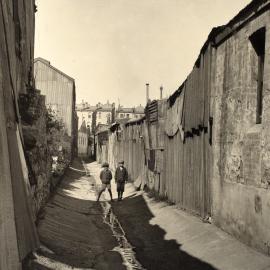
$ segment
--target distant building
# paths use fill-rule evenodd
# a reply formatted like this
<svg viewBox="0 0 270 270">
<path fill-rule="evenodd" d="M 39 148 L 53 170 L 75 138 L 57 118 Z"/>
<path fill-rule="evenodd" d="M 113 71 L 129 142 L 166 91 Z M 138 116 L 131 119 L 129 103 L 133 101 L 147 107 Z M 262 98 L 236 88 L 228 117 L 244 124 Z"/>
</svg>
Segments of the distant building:
<svg viewBox="0 0 270 270">
<path fill-rule="evenodd" d="M 140 106 L 130 108 L 126 108 L 120 105 L 116 111 L 116 120 L 128 118 L 126 119 L 133 119 L 140 118 L 144 116 L 144 107 L 140 105 Z"/>
<path fill-rule="evenodd" d="M 112 123 L 115 119 L 115 103 L 109 103 L 109 101 L 105 104 L 98 103 L 97 105 L 93 106 L 92 106 L 86 102 L 82 101 L 82 103 L 81 104 L 77 104 L 76 109 L 79 120 L 78 119 L 79 127 L 84 120 L 85 122 L 87 127 L 89 127 L 91 133 L 93 133 L 93 129 L 94 131 L 98 125 L 108 125 Z"/>
<path fill-rule="evenodd" d="M 83 121 L 81 125 L 79 130 L 78 131 L 78 144 L 77 142 L 78 148 L 78 156 L 81 157 L 86 157 L 88 154 L 88 143 L 89 139 L 88 136 L 88 132 L 85 121 Z"/>
<path fill-rule="evenodd" d="M 75 80 L 63 72 L 51 65 L 50 62 L 42 58 L 36 58 L 34 61 L 34 72 L 36 88 L 40 90 L 42 95 L 45 95 L 45 101 L 47 108 L 51 108 L 55 113 L 58 118 L 62 120 L 66 130 L 67 135 L 71 137 L 71 147 L 73 152 L 75 151 L 74 146 L 77 139 L 77 120 L 75 107 L 76 99 Z"/>
<path fill-rule="evenodd" d="M 107 125 L 99 124 L 96 129 L 95 138 L 95 150 L 96 159 L 99 163 L 103 161 L 108 161 L 108 150 L 107 152 L 108 142 L 109 126 Z"/>
<path fill-rule="evenodd" d="M 97 103 L 96 118 L 96 126 L 100 124 L 105 125 L 111 124 L 114 121 L 115 117 L 115 103 L 110 104 L 108 101 L 106 104 Z"/>
<path fill-rule="evenodd" d="M 79 128 L 84 120 L 87 128 L 88 126 L 89 128 L 91 133 L 92 129 L 92 125 L 93 113 L 97 110 L 97 106 L 92 106 L 86 102 L 82 102 L 81 104 L 77 104 L 76 106 L 76 110 L 78 118 L 78 126 Z"/>
</svg>

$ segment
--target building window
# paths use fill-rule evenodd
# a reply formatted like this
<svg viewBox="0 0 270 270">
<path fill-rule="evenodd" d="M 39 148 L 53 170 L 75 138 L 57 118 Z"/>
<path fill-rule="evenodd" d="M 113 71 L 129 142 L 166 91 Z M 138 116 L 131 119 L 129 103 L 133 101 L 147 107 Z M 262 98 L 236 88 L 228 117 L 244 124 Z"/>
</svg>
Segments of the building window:
<svg viewBox="0 0 270 270">
<path fill-rule="evenodd" d="M 265 52 L 265 28 L 261 28 L 258 30 L 250 36 L 250 40 L 257 57 L 257 66 L 258 64 L 257 71 L 257 98 L 256 117 L 256 123 L 258 124 L 262 123 L 262 119 L 263 101 L 263 76 L 264 72 Z"/>
<path fill-rule="evenodd" d="M 89 113 L 88 118 L 91 118 L 91 114 L 90 115 Z"/>
<path fill-rule="evenodd" d="M 121 112 L 120 117 L 121 118 L 123 118 L 123 114 Z"/>
<path fill-rule="evenodd" d="M 129 118 L 129 114 L 126 114 L 127 118 Z"/>
<path fill-rule="evenodd" d="M 99 119 L 101 119 L 101 112 L 99 112 Z"/>
</svg>

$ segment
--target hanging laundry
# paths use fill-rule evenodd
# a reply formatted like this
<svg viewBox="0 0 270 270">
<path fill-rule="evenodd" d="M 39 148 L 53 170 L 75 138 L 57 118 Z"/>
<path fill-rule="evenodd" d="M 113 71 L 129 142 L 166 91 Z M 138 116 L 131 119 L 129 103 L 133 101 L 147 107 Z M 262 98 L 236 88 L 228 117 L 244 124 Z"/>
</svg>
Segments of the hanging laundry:
<svg viewBox="0 0 270 270">
<path fill-rule="evenodd" d="M 182 140 L 183 138 L 183 133 L 182 120 L 183 110 L 184 92 L 182 91 L 180 95 L 177 98 L 175 102 L 171 108 L 167 102 L 168 106 L 167 112 L 165 126 L 165 131 L 168 136 L 173 137 L 178 131 L 180 128 Z"/>
</svg>

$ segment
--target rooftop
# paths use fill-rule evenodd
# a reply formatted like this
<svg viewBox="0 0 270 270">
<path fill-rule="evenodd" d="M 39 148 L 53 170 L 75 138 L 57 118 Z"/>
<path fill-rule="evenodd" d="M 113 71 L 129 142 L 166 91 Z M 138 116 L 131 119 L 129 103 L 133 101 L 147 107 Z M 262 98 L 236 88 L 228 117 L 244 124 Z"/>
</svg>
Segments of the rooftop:
<svg viewBox="0 0 270 270">
<path fill-rule="evenodd" d="M 115 103 L 109 103 L 109 101 L 106 102 L 108 103 L 103 104 L 99 102 L 99 103 L 95 105 L 91 105 L 83 100 L 82 101 L 82 102 L 78 104 L 76 104 L 76 110 L 83 111 L 93 111 L 97 110 L 104 111 L 110 111 L 115 107 Z"/>
<path fill-rule="evenodd" d="M 43 58 L 39 57 L 38 57 L 34 59 L 34 63 L 38 62 L 42 62 L 44 64 L 48 66 L 52 69 L 59 73 L 60 74 L 73 81 L 74 83 L 75 81 L 75 79 L 71 77 L 62 71 L 58 69 L 50 64 L 50 61 L 47 60 Z"/>
<path fill-rule="evenodd" d="M 84 119 L 79 130 L 79 132 L 86 133 L 87 133 L 87 129 L 86 124 Z"/>
<path fill-rule="evenodd" d="M 146 109 L 142 106 L 140 105 L 138 106 L 129 108 L 121 106 L 118 106 L 118 109 L 115 111 L 118 113 L 122 113 L 120 112 L 127 113 L 138 113 L 142 114 L 144 113 L 144 109 Z"/>
</svg>

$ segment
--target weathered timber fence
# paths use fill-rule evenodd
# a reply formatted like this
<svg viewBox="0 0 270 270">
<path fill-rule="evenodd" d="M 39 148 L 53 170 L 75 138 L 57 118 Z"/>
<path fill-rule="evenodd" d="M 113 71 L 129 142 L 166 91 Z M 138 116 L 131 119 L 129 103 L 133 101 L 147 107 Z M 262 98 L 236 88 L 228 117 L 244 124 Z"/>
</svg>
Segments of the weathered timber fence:
<svg viewBox="0 0 270 270">
<path fill-rule="evenodd" d="M 103 151 L 99 156 L 104 156 L 99 161 L 109 161 L 111 168 L 115 168 L 120 160 L 124 160 L 131 180 L 138 186 L 144 187 L 146 185 L 160 195 L 188 210 L 203 217 L 211 214 L 211 190 L 210 186 L 211 136 L 210 98 L 211 92 L 211 64 L 212 48 L 209 44 L 204 50 L 190 75 L 177 91 L 167 100 L 154 101 L 146 106 L 146 118 L 130 121 L 123 125 L 116 124 L 111 127 L 108 140 L 102 147 Z M 108 151 L 108 157 L 104 152 Z"/>
<path fill-rule="evenodd" d="M 147 186 L 161 196 L 202 217 L 211 216 L 214 223 L 244 242 L 269 254 L 270 238 L 270 191 L 270 119 L 270 0 L 258 0 L 250 3 L 225 26 L 214 28 L 202 48 L 192 71 L 180 87 L 166 100 L 153 101 L 145 107 L 146 118 L 128 122 L 124 125 L 116 124 L 111 127 L 107 144 L 110 164 L 114 167 L 119 159 L 124 159 L 131 178 L 136 186 Z"/>
</svg>

